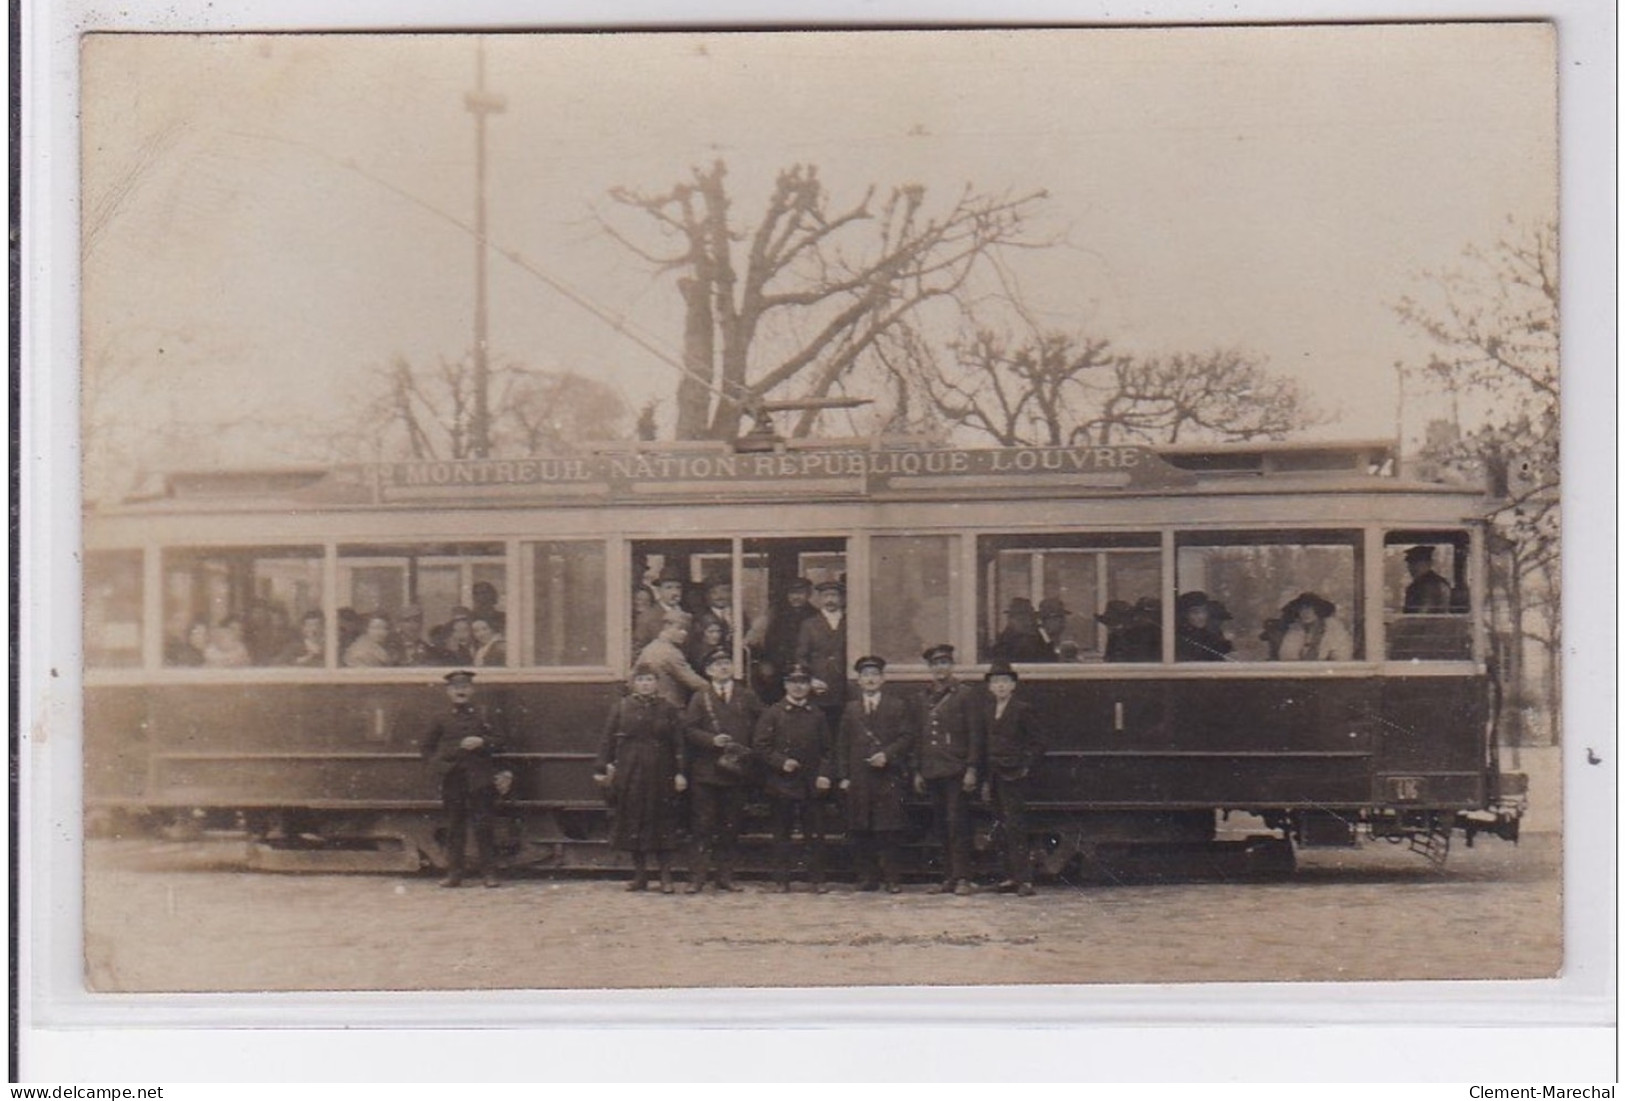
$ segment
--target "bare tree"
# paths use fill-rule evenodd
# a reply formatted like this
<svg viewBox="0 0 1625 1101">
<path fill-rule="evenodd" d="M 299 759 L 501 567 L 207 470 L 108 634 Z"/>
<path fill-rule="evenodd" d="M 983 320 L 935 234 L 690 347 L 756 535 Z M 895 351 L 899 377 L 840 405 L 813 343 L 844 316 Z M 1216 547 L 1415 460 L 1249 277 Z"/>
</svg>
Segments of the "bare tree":
<svg viewBox="0 0 1625 1101">
<path fill-rule="evenodd" d="M 897 346 L 898 372 L 912 379 L 927 401 L 948 422 L 988 437 L 1001 446 L 1049 446 L 1127 442 L 1170 443 L 1192 438 L 1220 441 L 1277 438 L 1321 420 L 1295 381 L 1270 374 L 1262 363 L 1232 349 L 1142 359 L 1114 350 L 1109 340 L 1097 336 L 1033 330 L 1019 340 L 985 327 L 949 345 L 946 365 L 919 341 Z"/>
<path fill-rule="evenodd" d="M 1425 458 L 1488 477 L 1502 502 L 1492 515 L 1494 527 L 1489 585 L 1506 679 L 1514 703 L 1511 732 L 1515 741 L 1525 736 L 1524 708 L 1532 697 L 1544 694 L 1555 738 L 1558 712 L 1553 694 L 1562 652 L 1558 599 L 1559 523 L 1559 288 L 1556 226 L 1548 222 L 1526 227 L 1511 225 L 1509 234 L 1487 249 L 1468 248 L 1456 269 L 1422 273 L 1416 293 L 1403 297 L 1394 307 L 1404 322 L 1431 338 L 1437 350 L 1419 371 L 1443 385 L 1459 420 L 1464 402 L 1478 426 L 1434 440 Z M 1545 649 L 1546 693 L 1531 693 L 1524 652 L 1525 642 Z"/>
<path fill-rule="evenodd" d="M 762 213 L 747 227 L 738 223 L 727 187 L 727 168 L 720 160 L 667 191 L 651 192 L 617 187 L 609 195 L 618 208 L 645 216 L 636 233 L 600 218 L 608 234 L 659 270 L 675 272 L 685 305 L 684 374 L 675 393 L 677 438 L 735 438 L 743 415 L 794 382 L 804 398 L 823 398 L 858 364 L 876 353 L 877 342 L 905 325 L 927 303 L 957 294 L 981 262 L 998 248 L 1041 244 L 1027 238 L 1027 220 L 1045 193 L 989 197 L 966 185 L 945 209 L 932 210 L 923 184 L 903 184 L 881 196 L 873 186 L 851 206 L 835 207 L 814 165 L 795 165 L 779 173 Z M 796 435 L 810 434 L 818 414 L 808 411 L 795 426 Z M 645 244 L 650 220 L 660 243 Z"/>
<path fill-rule="evenodd" d="M 354 459 L 462 459 L 476 457 L 472 430 L 475 413 L 474 369 L 471 357 L 455 360 L 440 358 L 432 368 L 416 368 L 400 355 L 367 375 L 361 394 L 328 432 L 334 457 Z M 606 385 L 570 371 L 547 371 L 506 364 L 490 372 L 493 389 L 490 457 L 524 457 L 568 452 L 585 442 L 622 436 L 629 410 L 617 392 Z"/>
</svg>

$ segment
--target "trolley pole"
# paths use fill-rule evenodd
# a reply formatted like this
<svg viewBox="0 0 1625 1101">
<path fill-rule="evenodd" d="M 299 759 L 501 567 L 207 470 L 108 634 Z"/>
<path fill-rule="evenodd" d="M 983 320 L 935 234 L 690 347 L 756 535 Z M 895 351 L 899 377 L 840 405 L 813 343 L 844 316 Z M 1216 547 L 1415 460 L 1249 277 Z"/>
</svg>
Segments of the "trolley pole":
<svg viewBox="0 0 1625 1101">
<path fill-rule="evenodd" d="M 474 406 L 470 436 L 470 457 L 489 458 L 491 443 L 487 317 L 486 126 L 488 115 L 503 112 L 506 106 L 505 98 L 485 90 L 485 41 L 482 36 L 477 39 L 475 90 L 465 94 L 465 108 L 475 116 L 475 292 L 474 315 Z"/>
</svg>

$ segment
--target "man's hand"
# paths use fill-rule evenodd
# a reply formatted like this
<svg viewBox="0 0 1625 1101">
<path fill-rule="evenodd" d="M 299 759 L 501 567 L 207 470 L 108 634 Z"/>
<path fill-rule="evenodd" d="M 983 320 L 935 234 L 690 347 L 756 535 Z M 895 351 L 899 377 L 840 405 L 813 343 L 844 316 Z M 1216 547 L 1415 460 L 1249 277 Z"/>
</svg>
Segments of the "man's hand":
<svg viewBox="0 0 1625 1101">
<path fill-rule="evenodd" d="M 723 733 L 715 736 L 713 740 L 714 747 L 719 748 L 725 748 L 734 742 L 730 735 Z"/>
<path fill-rule="evenodd" d="M 461 739 L 459 744 L 461 749 L 467 751 L 472 751 L 477 750 L 484 746 L 485 742 L 482 736 L 476 735 L 468 735 Z"/>
<path fill-rule="evenodd" d="M 852 782 L 848 779 L 842 779 L 839 783 L 838 787 L 842 792 L 849 790 Z"/>
<path fill-rule="evenodd" d="M 812 692 L 820 694 L 828 691 L 828 684 L 824 680 L 817 678 L 812 678 L 811 683 Z"/>
<path fill-rule="evenodd" d="M 968 794 L 974 794 L 978 786 L 977 777 L 977 772 L 973 766 L 965 771 L 963 782 L 963 791 Z"/>
<path fill-rule="evenodd" d="M 675 776 L 674 785 L 676 792 L 681 793 L 687 791 L 688 783 L 686 777 L 680 773 Z"/>
<path fill-rule="evenodd" d="M 594 783 L 601 787 L 605 787 L 610 783 L 611 777 L 604 773 L 593 773 L 593 779 Z"/>
<path fill-rule="evenodd" d="M 827 776 L 819 775 L 815 781 L 815 789 L 820 792 L 827 792 L 831 787 L 831 781 Z"/>
<path fill-rule="evenodd" d="M 796 772 L 800 766 L 798 761 L 793 758 L 787 758 L 782 767 L 783 773 L 790 774 Z"/>
<path fill-rule="evenodd" d="M 888 759 L 885 753 L 882 751 L 878 752 L 866 759 L 866 763 L 872 767 L 879 769 L 885 768 L 888 762 Z"/>
<path fill-rule="evenodd" d="M 926 791 L 925 781 L 923 775 L 917 772 L 914 776 L 913 783 L 913 787 L 916 795 L 924 795 Z"/>
</svg>

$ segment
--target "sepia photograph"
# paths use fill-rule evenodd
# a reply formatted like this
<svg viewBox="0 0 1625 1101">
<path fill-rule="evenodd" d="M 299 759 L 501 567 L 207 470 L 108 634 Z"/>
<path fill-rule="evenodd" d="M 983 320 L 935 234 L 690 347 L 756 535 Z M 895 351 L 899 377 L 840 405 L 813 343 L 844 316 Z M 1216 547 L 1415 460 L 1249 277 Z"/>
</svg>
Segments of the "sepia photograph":
<svg viewBox="0 0 1625 1101">
<path fill-rule="evenodd" d="M 80 41 L 82 983 L 87 994 L 532 991 L 1553 980 L 1564 972 L 1564 756 L 1578 752 L 1562 720 L 1557 32 L 1549 22 L 1356 25 L 452 34 L 86 34 Z"/>
</svg>

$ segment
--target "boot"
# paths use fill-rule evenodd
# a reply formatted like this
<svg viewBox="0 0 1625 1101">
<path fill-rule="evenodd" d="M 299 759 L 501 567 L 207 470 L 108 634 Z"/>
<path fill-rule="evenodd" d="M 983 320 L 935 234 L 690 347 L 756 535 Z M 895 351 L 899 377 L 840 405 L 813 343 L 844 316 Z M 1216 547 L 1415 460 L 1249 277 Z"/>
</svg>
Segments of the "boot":
<svg viewBox="0 0 1625 1101">
<path fill-rule="evenodd" d="M 719 862 L 716 874 L 715 882 L 718 890 L 728 892 L 736 892 L 738 889 L 734 882 L 733 871 L 730 859 L 725 859 Z"/>
<path fill-rule="evenodd" d="M 635 853 L 633 858 L 634 864 L 634 872 L 632 880 L 628 883 L 626 890 L 632 892 L 647 890 L 648 878 L 646 859 L 643 853 Z"/>
<path fill-rule="evenodd" d="M 702 892 L 709 874 L 709 863 L 707 855 L 703 850 L 696 850 L 692 857 L 689 878 L 686 889 L 687 894 L 698 894 Z"/>
<path fill-rule="evenodd" d="M 658 855 L 658 871 L 661 894 L 673 894 L 675 889 L 672 876 L 670 858 L 669 854 L 663 852 Z"/>
</svg>

